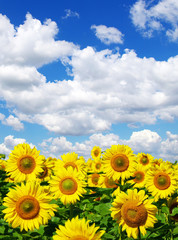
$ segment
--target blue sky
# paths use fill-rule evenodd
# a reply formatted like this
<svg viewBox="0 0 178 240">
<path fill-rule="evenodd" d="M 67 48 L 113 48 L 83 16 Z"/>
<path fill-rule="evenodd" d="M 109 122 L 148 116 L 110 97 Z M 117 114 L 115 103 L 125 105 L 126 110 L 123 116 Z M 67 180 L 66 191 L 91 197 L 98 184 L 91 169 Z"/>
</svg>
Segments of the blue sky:
<svg viewBox="0 0 178 240">
<path fill-rule="evenodd" d="M 104 150 L 114 144 L 125 144 L 130 146 L 136 153 L 141 152 L 150 153 L 156 158 L 162 158 L 173 162 L 178 159 L 178 64 L 178 2 L 174 0 L 145 1 L 141 0 L 131 1 L 127 0 L 97 1 L 68 1 L 64 0 L 38 1 L 7 0 L 0 3 L 0 152 L 8 155 L 16 144 L 26 142 L 36 147 L 46 156 L 60 157 L 61 154 L 74 151 L 88 159 L 92 148 L 96 145 Z"/>
</svg>

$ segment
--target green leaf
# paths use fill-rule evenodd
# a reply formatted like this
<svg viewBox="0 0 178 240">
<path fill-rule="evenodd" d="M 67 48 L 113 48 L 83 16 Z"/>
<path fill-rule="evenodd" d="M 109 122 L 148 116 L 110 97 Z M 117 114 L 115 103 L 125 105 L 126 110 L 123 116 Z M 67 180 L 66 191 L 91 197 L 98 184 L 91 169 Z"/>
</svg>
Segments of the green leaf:
<svg viewBox="0 0 178 240">
<path fill-rule="evenodd" d="M 4 234 L 5 230 L 5 226 L 0 226 L 0 233 L 3 234 Z"/>
<path fill-rule="evenodd" d="M 178 226 L 176 226 L 173 230 L 173 235 L 174 235 L 178 234 Z"/>
<path fill-rule="evenodd" d="M 161 209 L 162 212 L 168 214 L 169 214 L 169 208 L 167 206 L 163 206 Z"/>
<path fill-rule="evenodd" d="M 178 214 L 178 207 L 175 207 L 174 209 L 173 207 L 172 214 L 169 215 L 174 216 L 177 214 Z"/>
</svg>

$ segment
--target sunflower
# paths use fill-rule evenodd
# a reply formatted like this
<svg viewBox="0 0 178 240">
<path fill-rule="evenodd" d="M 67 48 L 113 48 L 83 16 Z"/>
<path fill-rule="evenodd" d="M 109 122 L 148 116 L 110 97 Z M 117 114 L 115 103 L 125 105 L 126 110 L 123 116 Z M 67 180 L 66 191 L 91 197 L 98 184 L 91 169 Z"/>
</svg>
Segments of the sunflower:
<svg viewBox="0 0 178 240">
<path fill-rule="evenodd" d="M 13 225 L 11 226 L 14 228 L 20 226 L 21 232 L 24 228 L 27 232 L 29 230 L 33 231 L 35 227 L 38 230 L 41 224 L 47 224 L 48 220 L 53 216 L 54 216 L 54 212 L 58 206 L 54 204 L 50 204 L 51 198 L 45 192 L 42 187 L 37 183 L 33 182 L 29 182 L 25 184 L 23 182 L 21 186 L 16 186 L 15 188 L 10 190 L 7 195 L 4 199 L 4 206 L 7 208 L 2 211 L 5 213 L 4 219 L 9 223 Z"/>
<path fill-rule="evenodd" d="M 103 182 L 102 187 L 105 188 L 117 188 L 118 187 L 117 183 L 118 185 L 118 180 L 115 180 L 115 182 L 111 176 L 110 178 L 108 177 L 104 174 L 102 174 L 103 180 Z"/>
<path fill-rule="evenodd" d="M 95 224 L 94 224 L 90 226 L 89 224 L 89 220 L 87 221 L 83 218 L 84 219 L 79 219 L 78 216 L 70 220 L 68 220 L 65 222 L 65 226 L 59 225 L 59 229 L 56 230 L 56 235 L 53 236 L 53 240 L 70 240 L 68 239 L 75 240 L 100 240 L 102 235 L 106 232 L 103 230 L 98 231 L 99 229 L 99 227 L 95 227 Z"/>
<path fill-rule="evenodd" d="M 155 165 L 155 167 L 150 169 L 147 173 L 145 183 L 146 181 L 146 185 L 145 185 L 148 190 L 154 197 L 155 201 L 158 201 L 160 197 L 161 199 L 166 198 L 172 194 L 174 193 L 177 188 L 177 183 L 176 179 L 177 177 L 174 173 L 174 169 L 170 167 L 170 165 L 164 162 L 159 165 Z"/>
<path fill-rule="evenodd" d="M 55 165 L 54 172 L 56 172 L 61 168 L 63 167 L 67 169 L 70 165 L 73 169 L 76 169 L 80 174 L 84 175 L 86 174 L 85 170 L 86 172 L 85 165 L 86 165 L 85 162 L 84 158 L 78 158 L 78 154 L 77 154 L 75 152 L 64 154 L 61 156 L 62 160 L 57 160 Z"/>
<path fill-rule="evenodd" d="M 91 170 L 90 168 L 91 172 L 98 172 L 98 173 L 103 171 L 102 163 L 100 158 L 96 158 L 92 161 L 91 166 Z"/>
<path fill-rule="evenodd" d="M 39 172 L 41 173 L 37 176 L 37 178 L 40 182 L 45 181 L 49 181 L 51 177 L 52 173 L 52 171 L 54 164 L 51 160 L 52 159 L 46 158 L 48 159 L 44 159 L 43 162 L 42 166 L 43 172 Z"/>
<path fill-rule="evenodd" d="M 6 171 L 10 174 L 10 177 L 16 182 L 20 182 L 31 179 L 29 180 L 35 180 L 37 175 L 41 172 L 43 171 L 42 166 L 44 156 L 40 155 L 40 151 L 39 151 L 34 147 L 32 150 L 29 144 L 23 143 L 24 144 L 19 144 L 15 146 L 13 151 L 10 152 L 9 158 L 7 161 Z"/>
<path fill-rule="evenodd" d="M 102 157 L 101 156 L 101 148 L 98 146 L 94 146 L 92 150 L 91 151 L 91 155 L 93 159 L 98 158 Z"/>
<path fill-rule="evenodd" d="M 103 170 L 109 178 L 113 177 L 113 180 L 119 180 L 121 177 L 122 181 L 123 181 L 131 176 L 134 170 L 135 158 L 135 154 L 134 156 L 133 152 L 129 146 L 125 145 L 112 145 L 110 149 L 106 149 L 106 150 L 103 156 L 102 162 L 103 166 Z"/>
<path fill-rule="evenodd" d="M 142 165 L 143 168 L 148 169 L 152 164 L 154 160 L 154 157 L 150 154 L 146 153 L 148 154 L 142 153 L 138 153 L 137 156 L 136 161 L 137 159 L 137 163 Z"/>
<path fill-rule="evenodd" d="M 54 177 L 53 175 L 50 181 L 49 180 L 50 185 L 50 189 L 56 199 L 60 198 L 61 202 L 66 205 L 66 204 L 71 203 L 73 204 L 74 203 L 81 198 L 79 197 L 87 191 L 83 188 L 87 185 L 81 176 L 81 175 L 75 168 L 73 169 L 70 165 L 67 169 L 63 167 L 63 168 L 58 169 L 58 171 Z"/>
<path fill-rule="evenodd" d="M 0 170 L 1 170 L 5 171 L 6 169 L 6 164 L 7 164 L 6 160 L 2 160 L 0 157 Z"/>
<path fill-rule="evenodd" d="M 135 167 L 135 169 L 132 176 L 136 178 L 135 179 L 129 180 L 128 183 L 135 184 L 134 187 L 138 188 L 142 188 L 146 185 L 145 184 L 146 171 L 141 164 L 136 164 Z"/>
<path fill-rule="evenodd" d="M 153 200 L 154 199 L 148 199 L 148 196 L 146 195 L 144 190 L 139 190 L 141 191 L 137 192 L 137 189 L 132 190 L 128 188 L 127 193 L 123 192 L 120 192 L 120 193 L 115 199 L 110 210 L 112 211 L 111 213 L 111 217 L 117 221 L 118 224 L 122 226 L 122 231 L 126 230 L 127 234 L 129 238 L 133 237 L 135 240 L 138 236 L 139 229 L 143 236 L 146 234 L 146 228 L 153 227 L 155 222 L 157 221 L 156 217 L 155 216 L 157 211 L 157 207 L 156 206 L 152 204 Z"/>
<path fill-rule="evenodd" d="M 87 180 L 89 188 L 90 187 L 101 187 L 103 183 L 103 179 L 102 175 L 97 173 L 96 171 L 95 173 L 89 174 Z"/>
</svg>

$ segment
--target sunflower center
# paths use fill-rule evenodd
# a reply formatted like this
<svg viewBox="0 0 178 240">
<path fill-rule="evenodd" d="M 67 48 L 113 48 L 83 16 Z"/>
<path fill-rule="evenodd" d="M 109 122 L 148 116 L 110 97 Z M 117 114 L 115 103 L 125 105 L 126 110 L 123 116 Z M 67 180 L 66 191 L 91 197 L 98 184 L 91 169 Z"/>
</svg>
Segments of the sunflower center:
<svg viewBox="0 0 178 240">
<path fill-rule="evenodd" d="M 101 163 L 97 163 L 95 166 L 97 170 L 98 168 L 98 171 L 101 167 Z"/>
<path fill-rule="evenodd" d="M 96 185 L 98 184 L 99 179 L 100 175 L 96 173 L 92 174 L 92 183 Z"/>
<path fill-rule="evenodd" d="M 96 158 L 99 154 L 99 151 L 97 150 L 94 151 L 94 155 Z"/>
<path fill-rule="evenodd" d="M 43 172 L 40 173 L 38 177 L 38 178 L 42 179 L 46 177 L 48 174 L 48 169 L 45 165 L 43 168 Z"/>
<path fill-rule="evenodd" d="M 150 162 L 149 161 L 147 156 L 143 156 L 140 162 L 144 165 L 146 165 Z"/>
<path fill-rule="evenodd" d="M 107 188 L 116 188 L 119 187 L 115 184 L 116 182 L 111 178 L 109 178 L 105 177 L 105 184 Z"/>
<path fill-rule="evenodd" d="M 76 235 L 78 236 L 75 236 L 69 239 L 74 240 L 87 240 L 89 239 L 85 237 L 80 235 Z"/>
<path fill-rule="evenodd" d="M 60 183 L 59 187 L 62 193 L 67 195 L 71 195 L 75 193 L 77 189 L 77 181 L 76 183 L 75 179 L 69 177 L 64 179 L 63 179 Z"/>
<path fill-rule="evenodd" d="M 35 218 L 38 214 L 40 210 L 39 202 L 33 197 L 31 196 L 26 195 L 28 196 L 24 196 L 19 199 L 16 204 L 16 210 L 19 216 L 23 219 L 31 219 Z"/>
<path fill-rule="evenodd" d="M 111 165 L 114 170 L 118 172 L 122 172 L 126 170 L 127 170 L 127 169 L 129 166 L 129 161 L 127 157 L 128 156 L 126 156 L 122 154 L 116 154 L 118 155 L 114 155 L 111 159 Z"/>
<path fill-rule="evenodd" d="M 64 166 L 66 169 L 71 166 L 73 169 L 77 169 L 78 171 L 78 168 L 76 164 L 72 162 L 68 162 L 64 164 Z"/>
<path fill-rule="evenodd" d="M 36 165 L 34 158 L 33 158 L 30 156 L 26 156 L 22 158 L 18 161 L 18 167 L 21 172 L 25 174 L 31 174 L 29 173 L 33 172 L 34 169 Z"/>
<path fill-rule="evenodd" d="M 140 171 L 136 171 L 138 172 L 135 172 L 134 177 L 135 177 L 134 181 L 137 183 L 139 183 L 143 181 L 144 179 L 144 173 Z"/>
<path fill-rule="evenodd" d="M 165 190 L 165 189 L 169 188 L 170 184 L 171 184 L 170 177 L 169 178 L 168 174 L 164 173 L 159 173 L 155 175 L 154 180 L 154 184 L 157 188 L 161 190 Z"/>
<path fill-rule="evenodd" d="M 130 200 L 123 204 L 122 208 L 121 209 L 121 214 L 125 222 L 128 226 L 133 228 L 144 225 L 146 222 L 148 214 L 146 209 L 144 205 L 145 204 L 142 204 L 138 206 L 137 205 L 138 202 L 136 201 Z"/>
</svg>

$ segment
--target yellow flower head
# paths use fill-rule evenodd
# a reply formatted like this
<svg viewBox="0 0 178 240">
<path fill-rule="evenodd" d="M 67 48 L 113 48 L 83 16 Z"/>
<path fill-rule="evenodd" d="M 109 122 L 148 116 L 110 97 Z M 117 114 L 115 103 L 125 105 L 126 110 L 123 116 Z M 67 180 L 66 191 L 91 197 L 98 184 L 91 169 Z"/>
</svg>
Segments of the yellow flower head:
<svg viewBox="0 0 178 240">
<path fill-rule="evenodd" d="M 27 232 L 29 230 L 33 231 L 36 227 L 38 230 L 41 224 L 47 224 L 48 220 L 53 216 L 54 216 L 54 212 L 58 206 L 54 204 L 50 204 L 51 198 L 47 195 L 43 189 L 43 187 L 38 184 L 34 182 L 29 182 L 18 187 L 17 185 L 15 189 L 11 189 L 7 195 L 4 199 L 4 206 L 7 208 L 2 211 L 5 213 L 4 219 L 9 223 L 13 225 L 11 226 L 14 228 L 20 226 L 21 232 L 24 228 Z"/>
<path fill-rule="evenodd" d="M 112 218 L 116 220 L 122 227 L 122 231 L 126 230 L 127 234 L 129 238 L 132 237 L 135 239 L 138 237 L 138 226 L 142 235 L 146 235 L 146 228 L 153 227 L 155 222 L 157 221 L 156 217 L 155 216 L 157 211 L 157 207 L 156 206 L 152 204 L 153 200 L 154 199 L 148 199 L 148 196 L 146 195 L 144 190 L 139 190 L 141 191 L 137 192 L 137 189 L 132 190 L 128 189 L 127 193 L 123 192 L 120 192 L 115 199 L 110 210 L 112 211 L 111 214 Z"/>
<path fill-rule="evenodd" d="M 112 145 L 110 149 L 106 149 L 106 150 L 103 156 L 102 162 L 103 166 L 103 170 L 109 178 L 112 177 L 114 181 L 115 180 L 119 180 L 120 178 L 123 180 L 124 180 L 130 177 L 134 171 L 135 157 L 131 148 L 125 145 Z"/>
<path fill-rule="evenodd" d="M 83 217 L 83 219 L 79 219 L 78 216 L 77 217 L 72 219 L 73 220 L 68 220 L 65 222 L 65 226 L 59 225 L 59 229 L 56 230 L 56 235 L 53 236 L 53 240 L 70 240 L 68 239 L 75 240 L 101 240 L 101 236 L 106 232 L 102 230 L 98 231 L 99 229 L 99 227 L 95 227 L 95 224 L 91 225 L 90 227 L 89 222 L 90 221 L 86 221 Z"/>
<path fill-rule="evenodd" d="M 29 180 L 35 180 L 37 175 L 44 170 L 42 168 L 43 159 L 44 161 L 44 156 L 40 155 L 40 151 L 39 151 L 34 147 L 32 150 L 29 144 L 23 143 L 24 144 L 19 144 L 13 148 L 15 149 L 10 153 L 9 158 L 7 161 L 6 171 L 10 174 L 10 177 L 16 182 L 20 182 L 31 179 Z"/>
<path fill-rule="evenodd" d="M 98 146 L 94 146 L 92 150 L 91 151 L 91 155 L 93 159 L 98 158 L 102 157 L 101 156 L 101 148 Z"/>
<path fill-rule="evenodd" d="M 101 186 L 103 182 L 103 178 L 101 174 L 98 174 L 97 172 L 95 173 L 89 174 L 87 179 L 88 183 L 88 186 L 91 187 L 101 187 Z"/>
<path fill-rule="evenodd" d="M 142 168 L 144 167 L 140 164 L 136 164 L 135 167 L 135 169 L 132 176 L 136 178 L 127 182 L 130 182 L 128 183 L 135 184 L 134 187 L 139 188 L 143 188 L 145 186 L 146 172 L 145 168 Z"/>
<path fill-rule="evenodd" d="M 150 167 L 154 160 L 154 157 L 150 154 L 146 153 L 148 154 L 142 153 L 138 153 L 137 156 L 137 163 L 142 165 L 143 168 L 148 169 Z"/>
<path fill-rule="evenodd" d="M 161 199 L 166 198 L 172 194 L 174 193 L 177 188 L 176 176 L 172 167 L 170 167 L 170 165 L 164 162 L 159 165 L 155 165 L 155 167 L 150 169 L 147 173 L 146 178 L 146 188 L 147 188 L 149 192 L 151 192 L 154 197 L 155 201 L 158 201 L 160 197 Z"/>
<path fill-rule="evenodd" d="M 6 160 L 4 160 L 0 159 L 0 170 L 4 170 L 5 172 L 6 168 L 6 162 L 7 164 Z"/>
<path fill-rule="evenodd" d="M 59 169 L 55 176 L 52 176 L 52 179 L 49 181 L 50 185 L 50 189 L 56 199 L 60 198 L 61 202 L 66 205 L 66 204 L 71 203 L 73 204 L 74 203 L 81 198 L 79 197 L 87 191 L 83 188 L 87 185 L 86 184 L 81 175 L 74 167 L 74 170 L 71 166 L 67 168 L 67 169 L 63 167 L 64 168 Z"/>
<path fill-rule="evenodd" d="M 61 156 L 62 160 L 57 160 L 55 166 L 54 171 L 55 175 L 57 171 L 58 173 L 58 169 L 59 170 L 63 167 L 67 169 L 68 167 L 72 167 L 72 168 L 77 170 L 80 174 L 84 175 L 86 174 L 85 170 L 86 172 L 85 165 L 86 165 L 85 162 L 84 158 L 78 158 L 78 154 L 77 154 L 75 152 L 64 154 Z"/>
<path fill-rule="evenodd" d="M 43 162 L 42 166 L 43 172 L 42 172 L 37 176 L 37 180 L 41 181 L 39 182 L 45 181 L 49 181 L 51 177 L 52 173 L 53 166 L 54 166 L 52 161 L 48 158 L 46 159 L 44 159 Z"/>
</svg>

